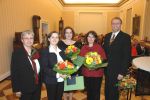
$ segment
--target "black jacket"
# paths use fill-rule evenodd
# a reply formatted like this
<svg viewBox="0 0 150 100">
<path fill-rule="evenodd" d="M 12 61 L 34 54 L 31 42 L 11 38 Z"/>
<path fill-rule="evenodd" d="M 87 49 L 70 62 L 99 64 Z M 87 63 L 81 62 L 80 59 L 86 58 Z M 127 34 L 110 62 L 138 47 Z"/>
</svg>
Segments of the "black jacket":
<svg viewBox="0 0 150 100">
<path fill-rule="evenodd" d="M 34 71 L 30 62 L 26 53 L 25 49 L 22 46 L 21 48 L 15 49 L 16 50 L 12 53 L 11 66 L 11 74 L 12 86 L 13 92 L 17 92 L 19 91 L 28 93 L 29 91 L 29 93 L 34 91 L 38 85 L 35 84 L 35 76 Z M 41 85 L 41 70 L 38 76 L 39 78 L 39 85 Z"/>
<path fill-rule="evenodd" d="M 40 61 L 43 73 L 43 79 L 44 83 L 49 84 L 56 84 L 57 83 L 56 72 L 54 71 L 53 70 L 54 65 L 57 64 L 57 55 L 55 53 L 51 53 L 49 52 L 49 48 L 45 48 L 41 50 L 41 57 Z M 63 60 L 66 60 L 66 56 L 64 52 L 62 50 L 60 53 L 60 57 L 61 56 Z"/>
<path fill-rule="evenodd" d="M 108 57 L 108 61 L 107 74 L 108 74 L 112 77 L 117 77 L 119 73 L 120 74 L 125 75 L 129 66 L 130 66 L 131 60 L 131 40 L 129 35 L 121 31 L 120 31 L 113 42 L 111 43 L 113 44 L 109 45 L 110 37 L 111 39 L 112 32 L 107 34 L 104 40 L 104 48 L 106 53 L 107 59 Z"/>
</svg>

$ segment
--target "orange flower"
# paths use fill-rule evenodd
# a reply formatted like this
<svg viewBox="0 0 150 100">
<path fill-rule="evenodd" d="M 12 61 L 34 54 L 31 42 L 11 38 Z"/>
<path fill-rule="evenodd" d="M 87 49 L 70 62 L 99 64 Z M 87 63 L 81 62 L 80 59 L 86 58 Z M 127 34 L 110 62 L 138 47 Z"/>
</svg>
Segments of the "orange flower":
<svg viewBox="0 0 150 100">
<path fill-rule="evenodd" d="M 74 47 L 72 50 L 74 51 L 72 52 L 77 52 L 77 48 Z"/>
<path fill-rule="evenodd" d="M 61 70 L 65 69 L 65 65 L 66 67 L 65 63 L 61 62 L 59 63 L 58 64 L 58 69 L 62 69 Z"/>
</svg>

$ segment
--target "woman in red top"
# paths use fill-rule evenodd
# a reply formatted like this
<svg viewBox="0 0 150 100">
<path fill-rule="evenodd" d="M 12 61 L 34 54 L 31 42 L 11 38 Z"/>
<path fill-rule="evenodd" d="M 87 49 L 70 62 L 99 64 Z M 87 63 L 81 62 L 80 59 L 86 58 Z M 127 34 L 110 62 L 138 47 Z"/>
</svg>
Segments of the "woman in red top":
<svg viewBox="0 0 150 100">
<path fill-rule="evenodd" d="M 88 68 L 84 67 L 82 69 L 82 73 L 84 77 L 86 90 L 87 90 L 87 100 L 100 100 L 100 92 L 102 80 L 103 74 L 104 74 L 103 69 L 90 70 Z M 102 47 L 97 43 L 98 41 L 98 37 L 95 31 L 90 31 L 86 34 L 85 38 L 86 44 L 82 47 L 80 52 L 80 56 L 84 56 L 83 57 L 89 52 L 96 52 L 101 55 L 102 59 L 106 59 L 106 56 L 104 51 Z"/>
<path fill-rule="evenodd" d="M 133 40 L 131 49 L 131 53 L 132 59 L 136 57 L 137 57 L 137 51 L 136 47 L 138 43 L 136 39 L 134 40 Z"/>
</svg>

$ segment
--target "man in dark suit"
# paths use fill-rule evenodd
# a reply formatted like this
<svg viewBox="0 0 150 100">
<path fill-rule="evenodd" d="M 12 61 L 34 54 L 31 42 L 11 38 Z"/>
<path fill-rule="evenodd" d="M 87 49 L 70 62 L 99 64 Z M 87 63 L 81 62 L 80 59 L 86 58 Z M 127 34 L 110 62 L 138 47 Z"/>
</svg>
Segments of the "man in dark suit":
<svg viewBox="0 0 150 100">
<path fill-rule="evenodd" d="M 36 49 L 32 48 L 33 43 L 34 39 L 34 33 L 31 31 L 28 30 L 21 33 L 21 40 L 23 44 L 24 45 L 20 48 L 16 49 L 15 50 L 12 54 L 11 67 L 11 75 L 12 87 L 13 91 L 16 95 L 20 97 L 20 100 L 40 100 L 41 92 L 41 76 L 40 65 L 38 60 L 39 58 L 39 54 Z"/>
<path fill-rule="evenodd" d="M 119 17 L 114 17 L 111 22 L 112 28 L 112 32 L 108 33 L 105 37 L 104 42 L 104 47 L 108 61 L 108 65 L 105 71 L 105 100 L 119 100 L 119 92 L 117 87 L 116 86 L 116 85 L 119 79 L 120 81 L 126 73 L 128 68 L 130 64 L 131 56 L 131 40 L 129 35 L 121 31 L 121 27 L 122 21 Z"/>
</svg>

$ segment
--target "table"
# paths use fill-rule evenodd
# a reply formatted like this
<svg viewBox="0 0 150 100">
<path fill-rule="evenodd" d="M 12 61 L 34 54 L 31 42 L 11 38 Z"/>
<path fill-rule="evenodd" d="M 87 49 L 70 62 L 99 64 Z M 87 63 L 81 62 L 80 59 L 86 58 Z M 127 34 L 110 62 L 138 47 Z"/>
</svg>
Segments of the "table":
<svg viewBox="0 0 150 100">
<path fill-rule="evenodd" d="M 150 56 L 145 56 L 143 57 L 138 57 L 134 59 L 133 60 L 132 62 L 135 67 L 138 68 L 136 76 L 137 83 L 135 93 L 135 95 L 140 96 L 138 95 L 143 95 L 141 96 L 146 95 L 150 95 L 150 84 L 149 86 L 150 82 Z"/>
<path fill-rule="evenodd" d="M 143 57 L 138 57 L 134 59 L 133 60 L 132 62 L 134 66 L 140 69 L 150 72 L 150 56 L 145 56 Z"/>
</svg>

